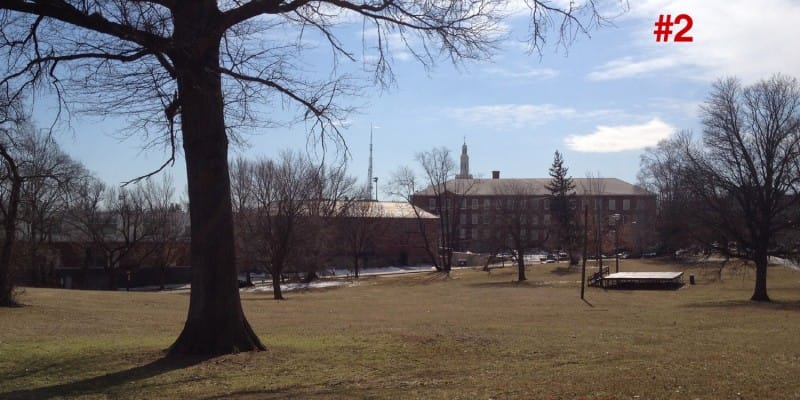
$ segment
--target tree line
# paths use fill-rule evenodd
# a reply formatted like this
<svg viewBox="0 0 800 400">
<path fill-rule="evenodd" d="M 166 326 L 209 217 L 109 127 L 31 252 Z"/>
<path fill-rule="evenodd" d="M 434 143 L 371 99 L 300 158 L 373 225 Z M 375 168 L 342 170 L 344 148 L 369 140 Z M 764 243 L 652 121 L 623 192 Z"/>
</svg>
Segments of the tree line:
<svg viewBox="0 0 800 400">
<path fill-rule="evenodd" d="M 77 287 L 86 287 L 87 269 L 101 265 L 107 276 L 107 289 L 116 290 L 120 276 L 134 274 L 143 264 L 158 269 L 161 289 L 167 268 L 180 260 L 187 263 L 186 251 L 190 226 L 187 216 L 189 204 L 176 201 L 175 189 L 170 176 L 149 177 L 127 185 L 114 186 L 104 183 L 61 149 L 48 130 L 37 130 L 17 106 L 3 108 L 4 119 L 0 133 L 0 152 L 4 174 L 0 175 L 0 214 L 4 235 L 0 256 L 4 302 L 14 304 L 14 284 L 20 277 L 15 275 L 24 271 L 35 286 L 59 286 L 56 270 L 58 245 L 65 245 L 82 258 Z M 389 226 L 381 221 L 384 211 L 372 201 L 367 189 L 356 185 L 356 179 L 346 173 L 345 163 L 334 167 L 315 162 L 305 153 L 284 151 L 274 160 L 264 158 L 256 160 L 239 159 L 232 161 L 231 178 L 238 270 L 243 271 L 262 271 L 271 274 L 275 299 L 283 299 L 280 284 L 288 268 L 294 273 L 304 273 L 306 282 L 315 279 L 321 268 L 331 265 L 334 258 L 346 259 L 356 278 L 367 259 L 375 254 L 375 241 Z"/>
<path fill-rule="evenodd" d="M 177 255 L 176 242 L 186 234 L 182 220 L 183 207 L 175 201 L 175 191 L 170 178 L 143 180 L 127 186 L 115 187 L 103 182 L 61 149 L 49 130 L 35 128 L 21 105 L 7 102 L 1 110 L 3 122 L 0 126 L 0 152 L 3 172 L 0 176 L 0 219 L 3 227 L 2 246 L 0 250 L 0 278 L 3 304 L 14 304 L 14 282 L 20 277 L 14 275 L 25 272 L 28 283 L 40 286 L 56 286 L 60 283 L 54 271 L 59 258 L 57 246 L 68 246 L 71 253 L 80 255 L 83 279 L 88 268 L 99 264 L 107 272 L 109 288 L 115 289 L 120 269 L 134 270 L 146 260 L 161 269 L 173 263 Z"/>
<path fill-rule="evenodd" d="M 480 250 L 489 254 L 486 264 L 486 269 L 497 253 L 507 251 L 513 254 L 518 267 L 518 281 L 525 281 L 525 254 L 533 249 L 553 248 L 566 251 L 569 255 L 570 265 L 578 262 L 583 239 L 582 230 L 585 225 L 579 219 L 576 210 L 576 187 L 560 152 L 556 150 L 549 174 L 551 179 L 545 187 L 547 194 L 538 193 L 529 185 L 512 180 L 502 181 L 494 187 L 492 213 L 481 216 L 492 220 L 467 221 L 465 210 L 474 206 L 466 203 L 473 192 L 477 181 L 472 179 L 456 179 L 457 168 L 449 148 L 437 147 L 416 154 L 415 159 L 421 173 L 416 173 L 411 167 L 403 166 L 394 171 L 388 185 L 388 193 L 416 205 L 417 219 L 424 205 L 415 200 L 415 195 L 424 190 L 435 200 L 432 206 L 433 213 L 438 216 L 438 234 L 428 231 L 420 222 L 420 234 L 424 237 L 437 235 L 436 247 L 425 248 L 437 270 L 448 273 L 454 264 L 453 255 L 455 251 L 467 251 L 465 244 L 470 238 L 464 236 L 463 228 L 478 225 L 485 227 L 479 239 L 489 247 Z M 535 234 L 528 229 L 531 225 L 545 227 Z M 592 193 L 590 189 L 583 188 L 585 192 Z"/>
<path fill-rule="evenodd" d="M 735 78 L 721 79 L 714 84 L 708 97 L 699 109 L 703 132 L 696 136 L 691 131 L 683 131 L 647 150 L 641 157 L 640 183 L 658 196 L 658 213 L 657 230 L 662 249 L 671 252 L 683 248 L 693 247 L 707 250 L 727 258 L 734 257 L 754 262 L 756 272 L 755 287 L 751 299 L 755 301 L 770 301 L 767 291 L 767 275 L 770 256 L 797 260 L 800 249 L 800 159 L 800 86 L 796 78 L 783 75 L 775 75 L 747 86 Z"/>
<path fill-rule="evenodd" d="M 284 151 L 274 160 L 265 158 L 254 160 L 239 158 L 231 164 L 231 177 L 236 245 L 240 271 L 261 270 L 271 274 L 274 299 L 283 299 L 280 282 L 288 268 L 294 273 L 304 273 L 306 282 L 316 279 L 319 270 L 343 258 L 351 261 L 347 264 L 357 279 L 362 265 L 368 257 L 375 256 L 376 241 L 389 227 L 382 217 L 387 217 L 379 203 L 373 201 L 366 187 L 358 186 L 355 177 L 348 175 L 344 164 L 333 166 L 314 161 L 306 154 L 295 151 Z"/>
</svg>

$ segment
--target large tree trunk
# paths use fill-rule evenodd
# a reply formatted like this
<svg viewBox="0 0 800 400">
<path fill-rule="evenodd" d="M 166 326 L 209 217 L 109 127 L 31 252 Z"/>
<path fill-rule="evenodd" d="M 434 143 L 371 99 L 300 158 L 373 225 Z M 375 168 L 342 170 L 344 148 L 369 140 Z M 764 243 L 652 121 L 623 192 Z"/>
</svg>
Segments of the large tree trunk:
<svg viewBox="0 0 800 400">
<path fill-rule="evenodd" d="M 274 268 L 272 272 L 271 271 L 272 278 L 273 292 L 273 296 L 275 300 L 283 300 L 281 286 L 282 268 Z"/>
<path fill-rule="evenodd" d="M 20 199 L 21 185 L 21 181 L 17 174 L 16 165 L 12 164 L 10 166 L 12 177 L 12 185 L 8 201 L 6 219 L 4 222 L 4 238 L 0 252 L 0 307 L 12 307 L 17 305 L 14 295 L 14 287 L 11 260 L 16 231 L 16 226 L 17 212 Z M 10 157 L 6 162 L 11 162 Z"/>
<path fill-rule="evenodd" d="M 521 282 L 526 281 L 525 266 L 524 260 L 524 256 L 519 255 L 517 256 L 518 272 L 518 281 Z"/>
<path fill-rule="evenodd" d="M 216 68 L 219 64 L 219 37 L 208 29 L 211 20 L 219 14 L 214 1 L 207 0 L 174 10 L 175 36 L 177 42 L 207 42 L 202 54 L 190 53 L 174 55 L 181 111 L 181 120 L 190 205 L 191 241 L 190 251 L 192 270 L 190 302 L 187 319 L 183 331 L 170 349 L 170 354 L 200 354 L 211 355 L 265 349 L 245 318 L 240 300 L 234 246 L 233 222 L 228 165 L 228 141 L 224 119 L 221 77 Z"/>
<path fill-rule="evenodd" d="M 758 252 L 755 258 L 756 270 L 756 279 L 754 292 L 751 298 L 752 301 L 756 301 L 769 302 L 770 300 L 767 293 L 767 273 L 768 257 L 766 252 Z"/>
</svg>

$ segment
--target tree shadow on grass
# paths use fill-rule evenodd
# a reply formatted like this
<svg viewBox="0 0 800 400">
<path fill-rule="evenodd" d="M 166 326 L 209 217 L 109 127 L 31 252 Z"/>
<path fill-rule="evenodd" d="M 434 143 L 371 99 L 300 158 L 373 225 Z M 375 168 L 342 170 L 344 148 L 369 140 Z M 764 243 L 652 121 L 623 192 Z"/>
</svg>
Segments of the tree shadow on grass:
<svg viewBox="0 0 800 400">
<path fill-rule="evenodd" d="M 554 269 L 550 271 L 551 274 L 559 276 L 572 275 L 570 274 L 580 273 L 580 267 L 569 266 L 563 267 L 559 265 L 557 265 Z M 589 268 L 587 268 L 587 273 L 589 272 Z"/>
<path fill-rule="evenodd" d="M 761 302 L 746 300 L 727 300 L 723 301 L 714 301 L 691 303 L 683 306 L 689 308 L 715 308 L 738 309 L 767 310 L 772 310 L 777 311 L 782 310 L 800 312 L 800 301 L 783 301 Z"/>
<path fill-rule="evenodd" d="M 16 399 L 45 399 L 88 395 L 102 393 L 112 388 L 133 382 L 145 380 L 168 372 L 189 367 L 205 361 L 212 357 L 163 357 L 147 364 L 116 372 L 77 381 L 32 389 L 11 391 L 0 394 L 0 398 L 9 400 Z"/>
<path fill-rule="evenodd" d="M 202 400 L 243 399 L 276 399 L 299 398 L 315 398 L 335 395 L 334 391 L 323 388 L 315 390 L 311 390 L 311 388 L 298 386 L 296 387 L 273 389 L 235 391 L 231 393 L 226 393 L 202 398 Z"/>
<path fill-rule="evenodd" d="M 505 281 L 483 282 L 470 283 L 469 286 L 477 288 L 535 288 L 547 286 L 549 282 L 543 281 L 532 281 L 528 280 L 520 282 L 520 281 L 515 280 L 513 281 Z"/>
</svg>

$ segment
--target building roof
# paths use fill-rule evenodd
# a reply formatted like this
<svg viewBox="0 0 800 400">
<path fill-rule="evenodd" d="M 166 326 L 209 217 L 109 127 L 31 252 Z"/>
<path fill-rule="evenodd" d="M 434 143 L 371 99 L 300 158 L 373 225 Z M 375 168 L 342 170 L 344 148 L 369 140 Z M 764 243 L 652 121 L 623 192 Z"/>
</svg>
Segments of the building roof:
<svg viewBox="0 0 800 400">
<path fill-rule="evenodd" d="M 500 179 L 455 179 L 447 181 L 446 186 L 447 190 L 456 193 L 465 193 L 472 196 L 498 196 L 516 194 L 522 194 L 534 196 L 543 196 L 551 194 L 545 187 L 552 180 L 548 178 L 502 178 Z M 573 178 L 576 194 L 581 196 L 591 194 L 610 195 L 639 196 L 652 196 L 652 193 L 640 187 L 616 178 Z M 432 185 L 415 194 L 422 196 L 434 196 L 435 192 Z M 600 189 L 591 190 L 592 187 Z"/>
<path fill-rule="evenodd" d="M 406 202 L 380 201 L 375 201 L 365 200 L 355 202 L 350 205 L 349 212 L 350 216 L 357 217 L 396 218 L 417 218 L 412 205 Z M 437 219 L 439 217 L 418 207 L 416 208 L 420 219 Z M 364 205 L 363 209 L 360 205 Z"/>
</svg>

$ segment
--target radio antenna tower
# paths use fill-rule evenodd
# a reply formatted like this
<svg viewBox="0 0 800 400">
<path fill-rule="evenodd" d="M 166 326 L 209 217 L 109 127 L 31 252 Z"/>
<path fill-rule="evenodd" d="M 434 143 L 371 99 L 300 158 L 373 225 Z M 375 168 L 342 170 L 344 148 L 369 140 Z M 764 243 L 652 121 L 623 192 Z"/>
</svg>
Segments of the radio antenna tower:
<svg viewBox="0 0 800 400">
<path fill-rule="evenodd" d="M 369 153 L 368 176 L 368 194 L 367 198 L 372 200 L 373 184 L 373 127 L 371 122 L 370 129 L 370 138 Z"/>
</svg>

